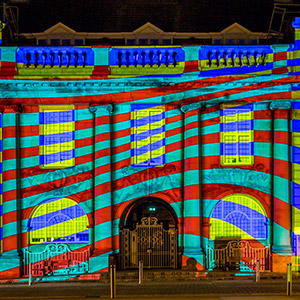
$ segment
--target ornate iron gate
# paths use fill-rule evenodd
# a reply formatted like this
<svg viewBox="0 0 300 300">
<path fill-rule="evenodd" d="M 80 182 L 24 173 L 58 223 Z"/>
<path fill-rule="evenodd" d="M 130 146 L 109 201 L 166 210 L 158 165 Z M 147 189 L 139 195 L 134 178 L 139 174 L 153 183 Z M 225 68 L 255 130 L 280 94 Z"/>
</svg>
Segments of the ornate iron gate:
<svg viewBox="0 0 300 300">
<path fill-rule="evenodd" d="M 122 269 L 131 268 L 138 268 L 138 261 L 143 261 L 144 267 L 151 268 L 157 268 L 166 267 L 177 268 L 177 231 L 174 227 L 164 231 L 162 224 L 158 224 L 158 219 L 154 217 L 145 217 L 141 219 L 141 224 L 137 224 L 135 230 L 123 229 L 121 232 L 121 241 L 122 245 L 121 260 Z"/>
<path fill-rule="evenodd" d="M 241 269 L 242 266 L 248 268 L 253 269 L 255 265 L 256 260 L 260 260 L 260 270 L 269 270 L 270 264 L 270 253 L 269 248 L 256 248 L 252 247 L 248 241 L 230 241 L 226 247 L 218 249 L 213 249 L 209 246 L 207 251 L 208 261 L 208 269 Z"/>
<path fill-rule="evenodd" d="M 89 263 L 90 251 L 89 249 L 85 251 L 81 252 L 71 251 L 69 247 L 65 244 L 48 244 L 42 252 L 29 252 L 28 249 L 25 249 L 25 275 L 29 275 L 29 265 L 31 262 L 32 271 L 32 275 L 36 276 L 50 275 L 83 274 L 89 271 Z"/>
</svg>

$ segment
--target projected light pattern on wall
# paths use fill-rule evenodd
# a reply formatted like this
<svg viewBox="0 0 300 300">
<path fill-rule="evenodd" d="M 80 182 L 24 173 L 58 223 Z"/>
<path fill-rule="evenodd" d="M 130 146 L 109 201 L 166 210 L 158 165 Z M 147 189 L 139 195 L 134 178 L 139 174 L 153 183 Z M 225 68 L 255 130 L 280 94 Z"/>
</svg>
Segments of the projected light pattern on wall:
<svg viewBox="0 0 300 300">
<path fill-rule="evenodd" d="M 88 219 L 83 209 L 73 200 L 66 198 L 59 199 L 51 199 L 44 202 L 37 206 L 30 220 L 29 227 L 30 244 L 57 242 L 80 243 L 88 243 L 89 239 L 88 226 Z"/>
<path fill-rule="evenodd" d="M 62 168 L 74 166 L 74 131 L 75 127 L 74 122 L 74 105 L 68 106 L 40 106 L 40 164 L 42 168 L 49 169 Z"/>
<path fill-rule="evenodd" d="M 210 238 L 214 240 L 220 238 L 259 239 L 267 239 L 267 219 L 263 210 L 256 200 L 246 195 L 232 195 L 222 199 L 215 207 L 212 214 L 211 219 Z"/>
<path fill-rule="evenodd" d="M 252 113 L 253 108 L 251 104 L 240 106 L 229 106 L 223 105 L 223 109 L 221 111 L 221 157 L 223 165 L 249 165 L 253 164 L 253 111 Z"/>
<path fill-rule="evenodd" d="M 162 107 L 143 108 L 143 106 L 131 105 L 132 112 L 131 115 L 131 146 L 132 164 L 135 166 L 156 166 L 163 165 L 165 160 L 165 126 L 164 128 L 165 121 L 164 108 Z"/>
</svg>

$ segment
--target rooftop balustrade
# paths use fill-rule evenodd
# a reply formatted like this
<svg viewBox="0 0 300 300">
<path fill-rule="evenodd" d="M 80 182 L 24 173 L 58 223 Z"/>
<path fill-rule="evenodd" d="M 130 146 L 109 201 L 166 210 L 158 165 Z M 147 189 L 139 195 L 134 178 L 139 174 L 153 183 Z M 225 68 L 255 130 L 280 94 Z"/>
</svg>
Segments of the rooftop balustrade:
<svg viewBox="0 0 300 300">
<path fill-rule="evenodd" d="M 94 67 L 94 53 L 92 48 L 70 47 L 19 47 L 16 55 L 17 69 L 18 75 L 33 76 L 87 76 L 92 75 Z"/>
<path fill-rule="evenodd" d="M 92 76 L 105 76 L 109 75 L 113 77 L 126 76 L 140 76 L 181 75 L 185 73 L 203 76 L 220 76 L 224 75 L 243 76 L 251 76 L 266 75 L 292 72 L 299 73 L 300 67 L 300 50 L 294 45 L 248 45 L 244 46 L 236 45 L 224 45 L 220 46 L 155 46 L 117 47 L 10 47 L 0 47 L 1 61 L 0 76 L 16 76 L 16 78 L 34 77 L 39 78 L 88 78 Z"/>
<path fill-rule="evenodd" d="M 154 47 L 148 46 L 150 47 L 111 48 L 109 57 L 111 74 L 114 75 L 154 75 L 175 74 L 179 74 L 183 73 L 185 64 L 185 51 L 180 47 Z"/>
<path fill-rule="evenodd" d="M 273 66 L 273 51 L 270 46 L 231 46 L 203 46 L 199 52 L 199 68 L 202 72 L 202 75 L 210 75 L 214 74 L 223 75 L 241 75 L 245 74 L 249 75 L 264 74 L 271 74 Z"/>
</svg>

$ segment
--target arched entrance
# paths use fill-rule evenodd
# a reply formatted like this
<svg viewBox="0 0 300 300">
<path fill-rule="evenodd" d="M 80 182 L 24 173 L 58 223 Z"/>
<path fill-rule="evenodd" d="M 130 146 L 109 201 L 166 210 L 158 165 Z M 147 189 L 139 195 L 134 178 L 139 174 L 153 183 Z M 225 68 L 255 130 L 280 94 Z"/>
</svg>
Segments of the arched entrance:
<svg viewBox="0 0 300 300">
<path fill-rule="evenodd" d="M 260 262 L 260 270 L 269 270 L 269 252 L 267 239 L 268 237 L 268 228 L 267 226 L 268 220 L 266 212 L 260 202 L 256 199 L 248 195 L 240 194 L 235 194 L 225 197 L 217 203 L 212 212 L 210 219 L 210 243 L 207 254 L 208 260 L 208 269 L 239 269 L 243 271 L 250 271 L 254 268 L 254 264 L 258 259 Z"/>
<path fill-rule="evenodd" d="M 137 268 L 139 261 L 143 261 L 144 268 L 177 268 L 177 250 L 178 222 L 176 214 L 170 205 L 164 201 L 160 199 L 152 197 L 146 197 L 136 201 L 128 206 L 124 211 L 121 217 L 120 224 L 121 267 L 122 269 L 131 268 Z"/>
</svg>

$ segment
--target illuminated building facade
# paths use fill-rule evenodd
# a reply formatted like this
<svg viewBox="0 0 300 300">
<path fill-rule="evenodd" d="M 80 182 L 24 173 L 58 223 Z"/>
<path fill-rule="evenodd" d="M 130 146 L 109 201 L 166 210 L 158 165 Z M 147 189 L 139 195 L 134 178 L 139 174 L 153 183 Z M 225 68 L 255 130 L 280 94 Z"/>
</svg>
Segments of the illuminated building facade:
<svg viewBox="0 0 300 300">
<path fill-rule="evenodd" d="M 67 279 L 96 275 L 108 269 L 109 263 L 116 263 L 120 269 L 136 268 L 140 259 L 148 267 L 207 270 L 220 269 L 253 270 L 255 261 L 259 258 L 262 270 L 285 272 L 287 263 L 293 260 L 296 269 L 300 248 L 300 198 L 299 194 L 300 134 L 300 86 L 299 81 L 300 17 L 293 24 L 295 31 L 295 43 L 290 45 L 270 45 L 86 47 L 1 47 L 1 99 L 0 112 L 1 141 L 0 278 L 20 278 L 28 276 L 31 263 L 33 276 L 43 276 L 44 280 L 60 275 Z"/>
</svg>

